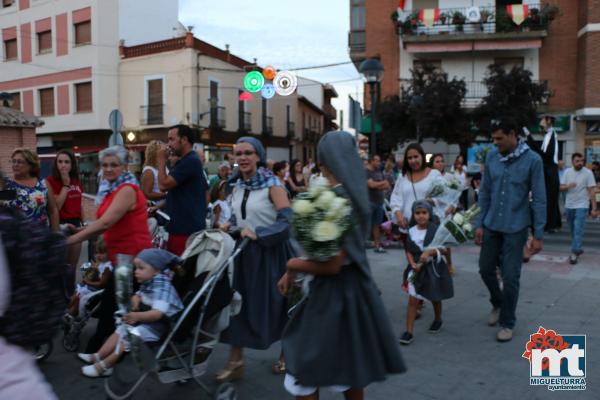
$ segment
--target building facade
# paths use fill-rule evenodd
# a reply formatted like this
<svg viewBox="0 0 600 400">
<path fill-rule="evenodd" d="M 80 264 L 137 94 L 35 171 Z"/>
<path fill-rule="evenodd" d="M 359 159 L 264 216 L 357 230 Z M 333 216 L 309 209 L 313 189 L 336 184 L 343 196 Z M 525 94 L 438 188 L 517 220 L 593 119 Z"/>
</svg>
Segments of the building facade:
<svg viewBox="0 0 600 400">
<path fill-rule="evenodd" d="M 39 153 L 51 153 L 62 147 L 72 147 L 81 152 L 96 150 L 98 146 L 106 144 L 110 133 L 107 119 L 110 111 L 120 107 L 118 84 L 119 52 L 119 42 L 136 44 L 141 40 L 170 38 L 178 34 L 174 29 L 182 29 L 177 19 L 178 8 L 176 2 L 166 2 L 158 0 L 82 0 L 78 1 L 58 0 L 4 0 L 0 7 L 1 56 L 0 61 L 0 92 L 11 93 L 22 111 L 43 117 L 45 125 L 37 130 Z"/>
<path fill-rule="evenodd" d="M 351 0 L 351 30 L 349 36 L 350 55 L 356 65 L 367 57 L 379 57 L 386 68 L 382 83 L 382 98 L 400 94 L 402 84 L 411 78 L 411 70 L 428 60 L 449 75 L 465 81 L 468 88 L 464 108 L 474 108 L 488 92 L 483 82 L 489 64 L 498 64 L 508 68 L 518 65 L 532 72 L 533 80 L 546 81 L 553 95 L 542 111 L 555 115 L 560 122 L 559 137 L 561 159 L 569 159 L 574 151 L 587 151 L 589 156 L 600 152 L 598 130 L 600 95 L 596 88 L 600 88 L 600 70 L 597 66 L 600 43 L 600 4 L 593 0 L 574 1 L 564 0 L 541 1 L 537 0 L 404 0 L 385 0 L 375 3 L 362 0 Z M 434 150 L 453 155 L 458 152 L 458 148 L 437 143 Z M 550 6 L 557 6 L 559 11 L 552 22 L 547 19 Z M 365 95 L 365 104 L 371 100 Z"/>
</svg>

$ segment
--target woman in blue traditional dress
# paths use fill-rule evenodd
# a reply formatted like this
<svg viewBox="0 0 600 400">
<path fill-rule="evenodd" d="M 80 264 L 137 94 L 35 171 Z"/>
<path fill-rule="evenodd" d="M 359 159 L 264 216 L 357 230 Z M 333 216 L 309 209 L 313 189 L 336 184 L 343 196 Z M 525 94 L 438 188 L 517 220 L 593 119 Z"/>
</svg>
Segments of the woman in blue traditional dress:
<svg viewBox="0 0 600 400">
<path fill-rule="evenodd" d="M 291 213 L 287 192 L 275 175 L 266 168 L 266 152 L 260 141 L 251 137 L 242 137 L 237 142 L 234 153 L 240 171 L 230 181 L 234 185 L 230 200 L 233 212 L 232 226 L 242 228 L 241 237 L 252 239 L 237 258 L 234 273 L 233 288 L 242 295 L 242 307 L 240 313 L 232 318 L 230 326 L 221 336 L 222 341 L 231 345 L 231 349 L 228 363 L 224 369 L 217 374 L 217 381 L 224 382 L 240 378 L 243 374 L 243 348 L 266 349 L 273 343 L 280 340 L 283 329 L 287 321 L 287 300 L 278 292 L 277 283 L 285 272 L 286 263 L 294 255 L 289 240 L 289 224 Z M 282 358 L 274 367 L 280 370 L 285 370 Z"/>
</svg>

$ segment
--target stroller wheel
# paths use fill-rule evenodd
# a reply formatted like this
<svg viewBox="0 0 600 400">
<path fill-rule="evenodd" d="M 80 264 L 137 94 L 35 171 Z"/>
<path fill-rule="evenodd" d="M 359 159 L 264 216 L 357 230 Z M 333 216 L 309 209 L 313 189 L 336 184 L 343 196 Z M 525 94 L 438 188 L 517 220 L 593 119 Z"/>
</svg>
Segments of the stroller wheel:
<svg viewBox="0 0 600 400">
<path fill-rule="evenodd" d="M 78 350 L 79 346 L 79 338 L 77 337 L 73 337 L 73 335 L 65 335 L 63 339 L 63 346 L 66 351 L 70 352 L 74 352 Z"/>
<path fill-rule="evenodd" d="M 236 390 L 233 384 L 229 383 L 224 383 L 220 385 L 219 385 L 215 393 L 214 399 L 217 400 L 237 400 L 237 395 Z"/>
<path fill-rule="evenodd" d="M 34 358 L 37 362 L 42 362 L 48 358 L 52 352 L 53 348 L 53 344 L 51 340 L 48 342 L 34 347 L 32 351 Z"/>
</svg>

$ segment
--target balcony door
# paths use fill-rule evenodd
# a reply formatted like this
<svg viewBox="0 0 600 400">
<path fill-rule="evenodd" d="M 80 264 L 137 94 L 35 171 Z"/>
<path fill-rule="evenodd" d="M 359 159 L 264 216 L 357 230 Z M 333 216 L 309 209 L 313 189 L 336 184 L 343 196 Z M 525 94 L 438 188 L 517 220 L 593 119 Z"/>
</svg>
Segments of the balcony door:
<svg viewBox="0 0 600 400">
<path fill-rule="evenodd" d="M 147 125 L 159 125 L 163 124 L 163 108 L 163 79 L 152 79 L 147 81 L 147 91 L 148 95 L 147 110 L 146 114 L 147 116 Z"/>
<path fill-rule="evenodd" d="M 413 0 L 412 5 L 413 3 L 413 10 L 422 9 L 438 8 L 439 6 L 439 0 Z"/>
<path fill-rule="evenodd" d="M 219 116 L 218 114 L 219 98 L 218 94 L 219 90 L 219 83 L 216 81 L 210 80 L 209 93 L 210 117 L 210 125 L 213 127 L 219 127 Z"/>
</svg>

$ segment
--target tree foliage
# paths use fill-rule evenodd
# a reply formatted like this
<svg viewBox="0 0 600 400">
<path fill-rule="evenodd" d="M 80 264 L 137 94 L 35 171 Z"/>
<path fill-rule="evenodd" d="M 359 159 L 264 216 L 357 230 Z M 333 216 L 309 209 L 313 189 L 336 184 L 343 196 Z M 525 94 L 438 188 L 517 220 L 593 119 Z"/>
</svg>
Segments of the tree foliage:
<svg viewBox="0 0 600 400">
<path fill-rule="evenodd" d="M 490 122 L 499 117 L 509 117 L 513 119 L 521 126 L 530 126 L 537 122 L 537 114 L 539 105 L 546 103 L 551 95 L 546 82 L 538 83 L 532 80 L 532 73 L 518 66 L 513 67 L 510 71 L 506 71 L 502 66 L 492 64 L 488 68 L 488 76 L 484 79 L 484 83 L 487 87 L 487 95 L 483 98 L 482 102 L 472 113 L 473 124 L 479 134 L 487 136 L 491 135 L 490 128 Z"/>
<path fill-rule="evenodd" d="M 416 68 L 411 71 L 413 77 L 401 88 L 401 96 L 388 97 L 381 105 L 378 117 L 382 124 L 383 132 L 386 141 L 394 144 L 414 140 L 421 141 L 426 138 L 437 140 L 443 140 L 449 143 L 462 145 L 470 143 L 472 139 L 468 127 L 468 118 L 462 106 L 466 93 L 466 85 L 464 81 L 454 78 L 450 81 L 447 74 L 437 69 L 431 64 L 423 64 L 422 68 Z"/>
</svg>

